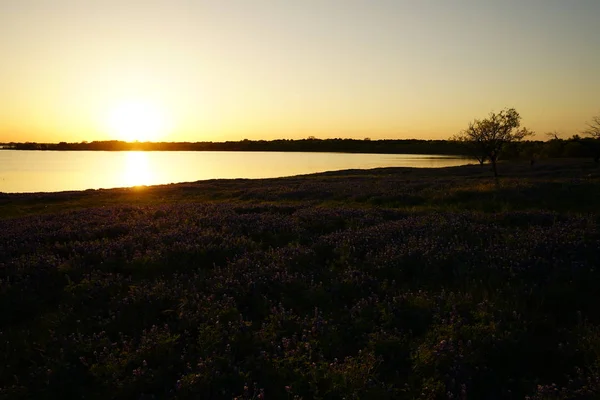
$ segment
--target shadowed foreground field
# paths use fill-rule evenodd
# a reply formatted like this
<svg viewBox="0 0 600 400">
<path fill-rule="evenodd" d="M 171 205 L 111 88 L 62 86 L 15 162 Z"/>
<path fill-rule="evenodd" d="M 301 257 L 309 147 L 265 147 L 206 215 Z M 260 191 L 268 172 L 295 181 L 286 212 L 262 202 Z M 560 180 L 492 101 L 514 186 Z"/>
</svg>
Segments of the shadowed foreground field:
<svg viewBox="0 0 600 400">
<path fill-rule="evenodd" d="M 151 398 L 328 399 L 524 399 L 593 399 L 600 393 L 600 169 L 580 160 L 535 165 L 500 164 L 501 180 L 491 179 L 488 167 L 472 166 L 422 170 L 398 168 L 339 172 L 283 179 L 211 181 L 144 188 L 38 194 L 0 194 L 0 398 L 147 399 Z"/>
</svg>

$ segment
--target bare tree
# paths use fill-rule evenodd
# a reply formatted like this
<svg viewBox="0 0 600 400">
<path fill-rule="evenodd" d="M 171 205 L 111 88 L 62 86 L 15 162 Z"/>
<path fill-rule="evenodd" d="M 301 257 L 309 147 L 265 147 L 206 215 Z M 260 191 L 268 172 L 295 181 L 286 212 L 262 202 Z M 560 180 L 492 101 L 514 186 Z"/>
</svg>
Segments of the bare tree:
<svg viewBox="0 0 600 400">
<path fill-rule="evenodd" d="M 526 128 L 520 128 L 520 122 L 521 118 L 518 112 L 513 108 L 503 110 L 498 113 L 491 112 L 487 118 L 481 120 L 477 119 L 470 123 L 467 129 L 464 130 L 453 138 L 470 146 L 475 150 L 478 160 L 482 163 L 486 160 L 490 161 L 495 178 L 498 176 L 497 169 L 497 160 L 504 146 L 508 143 L 519 141 L 534 134 Z"/>
<path fill-rule="evenodd" d="M 581 133 L 590 137 L 578 141 L 585 146 L 591 154 L 595 162 L 598 163 L 600 162 L 600 115 L 596 115 L 598 116 L 593 117 L 591 121 L 587 123 L 587 128 Z"/>
<path fill-rule="evenodd" d="M 596 139 L 600 139 L 600 115 L 596 115 L 598 116 L 593 117 L 591 121 L 592 122 L 587 123 L 587 129 L 582 132 L 584 134 Z"/>
<path fill-rule="evenodd" d="M 548 140 L 560 140 L 560 136 L 559 132 L 555 131 L 551 132 L 547 132 L 545 135 L 550 139 Z"/>
</svg>

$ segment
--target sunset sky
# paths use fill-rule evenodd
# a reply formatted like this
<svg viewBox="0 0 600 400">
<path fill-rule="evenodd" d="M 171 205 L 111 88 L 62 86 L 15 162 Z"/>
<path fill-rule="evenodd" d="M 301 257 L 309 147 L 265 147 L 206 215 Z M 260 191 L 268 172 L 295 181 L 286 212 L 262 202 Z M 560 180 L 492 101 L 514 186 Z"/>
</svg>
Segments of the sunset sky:
<svg viewBox="0 0 600 400">
<path fill-rule="evenodd" d="M 515 107 L 523 116 L 523 124 L 537 132 L 542 140 L 544 132 L 557 130 L 569 136 L 581 130 L 592 116 L 600 114 L 600 0 L 592 0 L 216 0 L 212 1 L 42 0 L 0 0 L 0 142 L 17 141 L 57 142 L 61 141 L 126 140 L 203 141 L 319 137 L 376 138 L 447 138 L 466 126 L 470 120 L 507 107 Z"/>
</svg>

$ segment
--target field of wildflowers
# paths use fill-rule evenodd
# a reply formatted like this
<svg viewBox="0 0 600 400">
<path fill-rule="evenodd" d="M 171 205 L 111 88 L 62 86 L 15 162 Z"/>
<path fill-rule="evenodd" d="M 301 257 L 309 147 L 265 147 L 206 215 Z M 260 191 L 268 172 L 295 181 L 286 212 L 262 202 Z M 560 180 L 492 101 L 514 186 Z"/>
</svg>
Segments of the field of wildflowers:
<svg viewBox="0 0 600 400">
<path fill-rule="evenodd" d="M 596 170 L 574 167 L 505 177 L 498 183 L 472 166 L 437 170 L 386 169 L 268 180 L 214 181 L 132 190 L 0 196 L 0 340 L 0 398 L 154 399 L 511 399 L 593 399 L 600 395 L 600 180 Z"/>
</svg>

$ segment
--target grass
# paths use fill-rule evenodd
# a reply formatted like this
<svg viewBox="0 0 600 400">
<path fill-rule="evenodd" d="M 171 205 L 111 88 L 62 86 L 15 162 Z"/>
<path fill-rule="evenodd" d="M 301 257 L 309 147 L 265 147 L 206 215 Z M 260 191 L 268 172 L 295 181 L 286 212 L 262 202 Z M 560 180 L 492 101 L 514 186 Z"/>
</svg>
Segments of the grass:
<svg viewBox="0 0 600 400">
<path fill-rule="evenodd" d="M 425 170 L 402 168 L 344 171 L 288 178 L 259 180 L 219 180 L 142 188 L 38 194 L 1 194 L 0 199 L 0 300 L 4 310 L 0 317 L 0 398 L 173 398 L 393 399 L 504 398 L 557 399 L 596 398 L 600 392 L 599 243 L 600 172 L 593 163 L 575 160 L 546 161 L 532 168 L 527 164 L 500 164 L 501 179 L 493 180 L 487 167 L 471 166 Z"/>
</svg>

